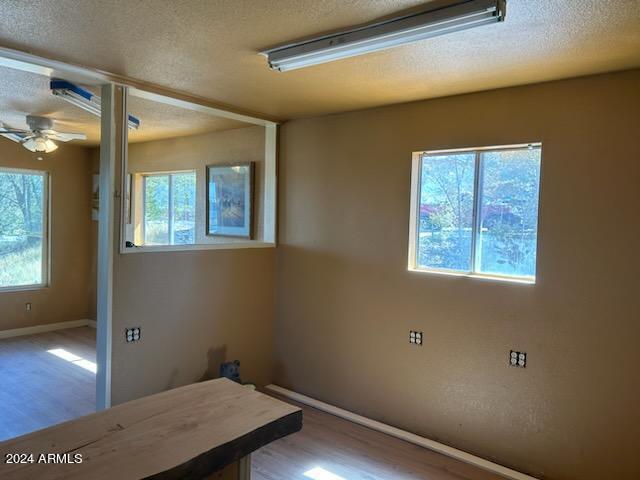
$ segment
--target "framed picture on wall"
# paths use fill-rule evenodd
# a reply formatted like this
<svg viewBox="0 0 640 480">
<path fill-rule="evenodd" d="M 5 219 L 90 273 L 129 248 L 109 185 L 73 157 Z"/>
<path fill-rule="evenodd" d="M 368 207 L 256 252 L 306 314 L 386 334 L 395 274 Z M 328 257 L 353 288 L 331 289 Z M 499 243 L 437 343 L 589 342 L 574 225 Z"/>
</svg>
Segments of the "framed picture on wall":
<svg viewBox="0 0 640 480">
<path fill-rule="evenodd" d="M 220 164 L 206 166 L 206 196 L 207 200 L 206 223 L 206 234 L 212 236 L 220 236 L 237 237 L 251 239 L 253 235 L 253 220 L 252 215 L 253 207 L 254 173 L 255 167 L 254 162 L 245 162 L 244 163 Z"/>
</svg>

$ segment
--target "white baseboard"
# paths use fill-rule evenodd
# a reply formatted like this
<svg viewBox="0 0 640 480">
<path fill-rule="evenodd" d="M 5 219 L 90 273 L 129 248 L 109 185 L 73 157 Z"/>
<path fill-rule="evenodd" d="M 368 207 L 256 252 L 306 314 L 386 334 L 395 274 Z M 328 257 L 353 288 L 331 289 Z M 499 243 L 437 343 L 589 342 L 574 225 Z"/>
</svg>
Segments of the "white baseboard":
<svg viewBox="0 0 640 480">
<path fill-rule="evenodd" d="M 47 324 L 21 328 L 6 330 L 0 330 L 0 339 L 41 333 L 45 332 L 78 327 L 89 326 L 95 328 L 95 320 L 82 319 L 71 321 Z"/>
<path fill-rule="evenodd" d="M 85 321 L 87 322 L 87 326 L 95 329 L 96 327 L 97 329 L 97 324 L 96 320 L 88 319 Z"/>
<path fill-rule="evenodd" d="M 336 416 L 411 443 L 445 455 L 513 480 L 537 480 L 536 478 L 492 462 L 468 453 L 426 438 L 365 417 L 320 401 L 276 385 L 270 384 L 265 387 L 266 389 L 290 399 Z"/>
</svg>

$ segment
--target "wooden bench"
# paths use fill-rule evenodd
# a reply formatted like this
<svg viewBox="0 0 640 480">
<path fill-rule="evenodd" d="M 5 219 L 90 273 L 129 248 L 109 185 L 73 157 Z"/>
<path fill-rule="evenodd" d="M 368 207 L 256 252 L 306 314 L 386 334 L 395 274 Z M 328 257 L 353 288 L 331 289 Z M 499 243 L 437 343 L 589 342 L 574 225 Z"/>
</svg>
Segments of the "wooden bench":
<svg viewBox="0 0 640 480">
<path fill-rule="evenodd" d="M 271 442 L 302 429 L 302 411 L 298 408 L 225 379 L 218 379 L 183 387 L 139 399 L 102 411 L 0 443 L 0 478 L 7 480 L 17 479 L 26 480 L 80 479 L 85 480 L 189 479 L 248 479 L 250 475 L 250 453 Z M 29 463 L 6 464 L 6 454 Z M 37 463 L 42 462 L 73 462 L 79 460 L 81 455 L 81 463 Z"/>
</svg>

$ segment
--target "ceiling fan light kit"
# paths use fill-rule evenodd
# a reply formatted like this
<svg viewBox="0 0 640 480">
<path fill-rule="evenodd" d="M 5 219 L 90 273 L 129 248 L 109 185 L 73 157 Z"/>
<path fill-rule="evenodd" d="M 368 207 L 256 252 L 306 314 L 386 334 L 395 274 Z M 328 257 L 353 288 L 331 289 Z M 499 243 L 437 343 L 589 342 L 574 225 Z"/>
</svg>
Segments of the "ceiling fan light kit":
<svg viewBox="0 0 640 480">
<path fill-rule="evenodd" d="M 260 52 L 267 57 L 269 68 L 282 72 L 319 64 L 382 50 L 437 36 L 488 24 L 504 21 L 506 14 L 506 0 L 467 0 L 449 6 L 404 16 L 333 34 L 270 49 Z"/>
<path fill-rule="evenodd" d="M 73 133 L 59 132 L 53 129 L 53 119 L 28 114 L 25 119 L 29 129 L 11 128 L 0 121 L 0 135 L 21 144 L 26 149 L 35 153 L 50 153 L 59 148 L 55 141 L 66 142 L 73 140 L 86 140 L 86 135 L 82 133 Z M 53 79 L 50 83 L 51 92 L 58 97 L 99 117 L 101 116 L 101 101 L 100 97 L 85 89 L 65 80 Z M 137 117 L 128 114 L 128 128 L 133 129 L 139 129 L 141 122 Z M 37 158 L 41 160 L 42 156 Z"/>
<path fill-rule="evenodd" d="M 45 136 L 36 136 L 28 139 L 22 142 L 22 146 L 27 149 L 35 153 L 50 153 L 56 150 L 58 147 L 53 141 L 49 139 Z"/>
<path fill-rule="evenodd" d="M 26 122 L 30 129 L 18 129 L 9 127 L 0 122 L 0 135 L 21 144 L 26 149 L 35 153 L 50 153 L 56 150 L 58 147 L 54 140 L 63 142 L 67 142 L 73 140 L 82 140 L 86 139 L 86 135 L 82 133 L 75 133 L 59 132 L 53 129 L 53 120 L 49 118 L 30 115 L 26 115 Z"/>
</svg>

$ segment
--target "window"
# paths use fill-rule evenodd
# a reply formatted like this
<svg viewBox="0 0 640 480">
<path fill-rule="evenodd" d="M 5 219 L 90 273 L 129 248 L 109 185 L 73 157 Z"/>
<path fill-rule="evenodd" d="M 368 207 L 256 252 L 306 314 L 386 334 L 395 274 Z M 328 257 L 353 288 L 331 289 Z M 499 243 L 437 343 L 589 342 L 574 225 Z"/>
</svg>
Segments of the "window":
<svg viewBox="0 0 640 480">
<path fill-rule="evenodd" d="M 48 195 L 48 177 L 45 172 L 41 172 L 7 169 L 0 169 L 0 290 L 18 289 L 45 285 L 47 281 L 47 217 Z"/>
<path fill-rule="evenodd" d="M 539 187 L 541 148 L 538 144 L 529 146 L 418 153 L 414 155 L 412 214 L 409 269 L 504 278 L 534 282 L 536 273 L 536 259 Z"/>
<path fill-rule="evenodd" d="M 143 175 L 143 237 L 145 245 L 182 245 L 195 243 L 195 222 L 196 174 L 192 171 L 187 172 L 177 172 Z"/>
</svg>

